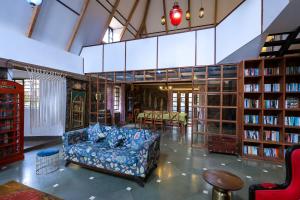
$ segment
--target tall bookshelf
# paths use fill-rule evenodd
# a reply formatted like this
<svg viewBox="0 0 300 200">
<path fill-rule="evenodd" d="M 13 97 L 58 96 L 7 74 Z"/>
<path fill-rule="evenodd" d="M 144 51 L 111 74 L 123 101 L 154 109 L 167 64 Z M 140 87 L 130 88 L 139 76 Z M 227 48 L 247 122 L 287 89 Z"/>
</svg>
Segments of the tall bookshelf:
<svg viewBox="0 0 300 200">
<path fill-rule="evenodd" d="M 193 76 L 193 111 L 192 134 L 192 147 L 208 147 L 209 151 L 225 153 L 237 153 L 237 86 L 238 88 L 237 79 L 238 70 L 237 65 L 219 65 L 215 66 L 194 67 Z"/>
<path fill-rule="evenodd" d="M 300 111 L 299 107 L 300 89 L 300 57 L 286 57 L 284 58 L 270 58 L 244 61 L 241 65 L 242 69 L 239 75 L 239 83 L 240 87 L 239 92 L 240 99 L 239 104 L 240 111 L 239 116 L 240 129 L 242 145 L 241 154 L 246 158 L 252 158 L 276 161 L 283 161 L 286 149 L 294 143 L 299 143 L 300 135 Z M 293 69 L 289 70 L 292 65 Z"/>
</svg>

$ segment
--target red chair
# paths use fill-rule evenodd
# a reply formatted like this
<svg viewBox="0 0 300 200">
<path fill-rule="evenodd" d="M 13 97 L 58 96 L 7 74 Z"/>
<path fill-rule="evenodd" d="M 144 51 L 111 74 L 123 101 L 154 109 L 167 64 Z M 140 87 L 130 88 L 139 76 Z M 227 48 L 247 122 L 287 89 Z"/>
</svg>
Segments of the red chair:
<svg viewBox="0 0 300 200">
<path fill-rule="evenodd" d="M 287 150 L 285 159 L 286 165 L 286 179 L 285 183 L 281 184 L 277 184 L 267 183 L 255 185 L 251 185 L 249 189 L 249 200 L 299 200 L 300 198 L 300 145 L 296 145 L 291 147 Z"/>
</svg>

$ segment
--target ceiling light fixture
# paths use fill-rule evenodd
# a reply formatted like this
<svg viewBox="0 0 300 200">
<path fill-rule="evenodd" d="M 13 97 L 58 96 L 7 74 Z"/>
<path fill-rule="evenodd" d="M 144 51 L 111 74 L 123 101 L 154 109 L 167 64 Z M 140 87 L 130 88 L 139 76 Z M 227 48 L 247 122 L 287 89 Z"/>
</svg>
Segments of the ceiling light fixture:
<svg viewBox="0 0 300 200">
<path fill-rule="evenodd" d="M 164 25 L 165 25 L 166 21 L 166 20 L 165 16 L 162 16 L 161 19 L 161 24 Z"/>
<path fill-rule="evenodd" d="M 202 0 L 201 1 L 201 8 L 199 10 L 199 18 L 203 18 L 204 16 L 204 10 L 202 2 Z"/>
<path fill-rule="evenodd" d="M 42 0 L 27 0 L 28 3 L 33 6 L 39 6 L 42 2 Z"/>
<path fill-rule="evenodd" d="M 170 20 L 172 24 L 172 25 L 177 26 L 181 23 L 182 19 L 182 10 L 179 5 L 177 1 L 175 1 L 172 9 L 171 9 L 169 14 Z"/>
<path fill-rule="evenodd" d="M 189 10 L 187 10 L 186 13 L 185 17 L 187 18 L 185 19 L 189 21 L 191 18 L 191 14 Z"/>
</svg>

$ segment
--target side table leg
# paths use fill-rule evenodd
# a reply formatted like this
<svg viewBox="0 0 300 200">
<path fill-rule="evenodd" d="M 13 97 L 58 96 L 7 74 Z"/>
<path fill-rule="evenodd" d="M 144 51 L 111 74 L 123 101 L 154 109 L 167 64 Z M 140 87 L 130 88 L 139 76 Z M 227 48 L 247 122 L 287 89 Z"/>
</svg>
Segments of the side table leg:
<svg viewBox="0 0 300 200">
<path fill-rule="evenodd" d="M 213 187 L 212 196 L 212 200 L 231 200 L 232 198 L 231 192 L 221 190 L 215 187 Z"/>
</svg>

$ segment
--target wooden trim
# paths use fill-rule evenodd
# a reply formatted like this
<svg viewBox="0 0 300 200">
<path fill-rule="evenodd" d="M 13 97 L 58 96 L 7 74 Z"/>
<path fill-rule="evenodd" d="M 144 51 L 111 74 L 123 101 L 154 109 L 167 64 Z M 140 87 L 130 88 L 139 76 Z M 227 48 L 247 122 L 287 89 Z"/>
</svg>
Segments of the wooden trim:
<svg viewBox="0 0 300 200">
<path fill-rule="evenodd" d="M 70 49 L 77 34 L 81 23 L 84 15 L 85 15 L 85 13 L 89 4 L 90 0 L 84 0 L 80 15 L 79 16 L 74 27 L 70 38 L 68 42 L 67 46 L 65 50 L 68 51 L 70 51 Z"/>
<path fill-rule="evenodd" d="M 33 33 L 36 22 L 41 9 L 41 6 L 35 6 L 33 9 L 31 19 L 27 30 L 26 35 L 28 38 L 31 38 L 32 34 Z"/>
<path fill-rule="evenodd" d="M 131 10 L 125 25 L 120 35 L 120 40 L 122 40 L 125 32 L 126 32 L 126 31 L 131 20 L 136 9 L 139 2 L 139 0 L 135 0 L 134 4 Z"/>
<path fill-rule="evenodd" d="M 120 0 L 116 0 L 115 4 L 114 4 L 111 12 L 108 18 L 104 27 L 103 26 L 103 30 L 100 36 L 99 43 L 101 44 L 106 31 L 109 26 L 110 23 L 112 19 L 113 18 L 119 4 Z"/>
<path fill-rule="evenodd" d="M 163 2 L 163 6 L 164 16 L 166 20 L 165 25 L 165 30 L 167 34 L 169 31 L 168 27 L 168 23 L 166 11 L 166 0 L 162 0 Z"/>
<path fill-rule="evenodd" d="M 218 9 L 218 0 L 215 0 L 215 4 L 214 15 L 214 21 L 215 27 L 217 25 L 217 21 Z"/>
<path fill-rule="evenodd" d="M 188 0 L 188 10 L 191 14 L 191 0 Z M 190 31 L 191 29 L 191 22 L 192 18 L 191 17 L 189 21 L 188 19 L 188 27 Z"/>
<path fill-rule="evenodd" d="M 147 17 L 149 9 L 149 7 L 151 0 L 147 0 L 146 6 L 145 7 L 144 14 L 141 24 L 137 33 L 135 37 L 136 38 L 140 38 L 141 35 L 145 27 Z"/>
</svg>

